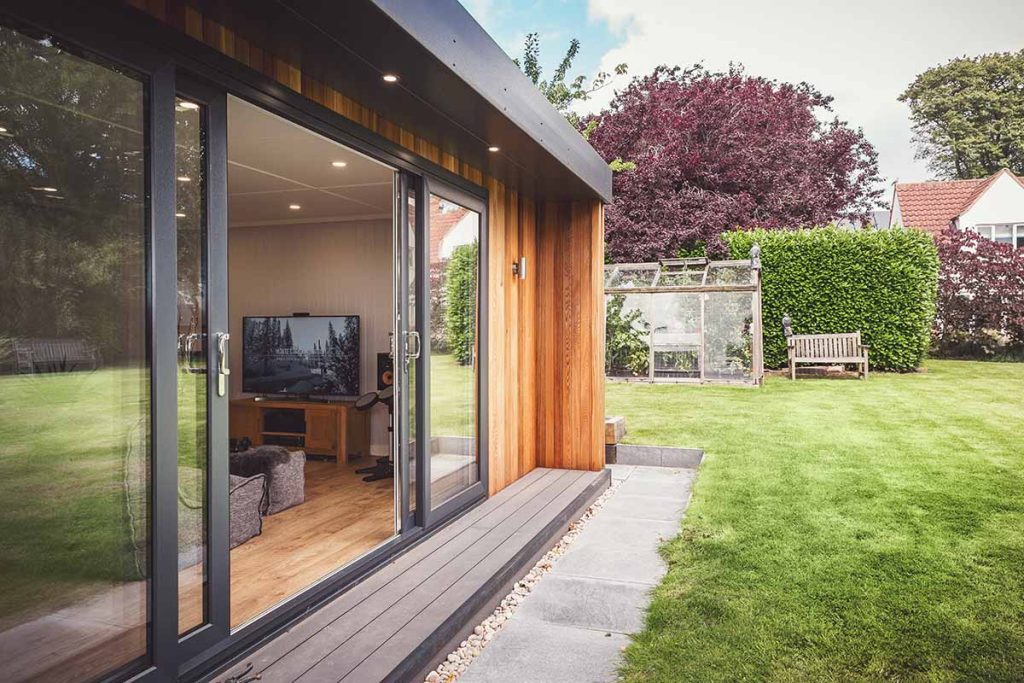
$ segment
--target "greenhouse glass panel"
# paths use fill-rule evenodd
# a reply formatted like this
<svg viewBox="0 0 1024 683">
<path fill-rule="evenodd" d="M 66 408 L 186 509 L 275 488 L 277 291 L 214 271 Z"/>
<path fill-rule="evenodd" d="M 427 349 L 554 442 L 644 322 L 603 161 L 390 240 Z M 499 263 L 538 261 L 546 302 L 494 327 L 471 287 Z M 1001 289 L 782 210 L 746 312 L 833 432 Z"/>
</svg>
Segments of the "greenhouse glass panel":
<svg viewBox="0 0 1024 683">
<path fill-rule="evenodd" d="M 703 295 L 705 299 L 704 310 L 705 340 L 703 358 L 705 379 L 712 381 L 750 381 L 753 377 L 753 312 L 753 292 L 712 292 Z"/>
<path fill-rule="evenodd" d="M 651 378 L 700 379 L 701 318 L 700 307 L 700 293 L 657 293 L 649 295 L 651 302 Z"/>
<path fill-rule="evenodd" d="M 754 270 L 748 262 L 744 262 L 740 264 L 730 263 L 710 263 L 708 270 L 708 276 L 705 284 L 710 285 L 731 285 L 736 284 L 749 285 L 755 282 Z"/>
<path fill-rule="evenodd" d="M 658 274 L 658 266 L 647 266 L 634 267 L 618 266 L 607 279 L 606 283 L 606 287 L 611 288 L 628 288 L 649 287 L 653 286 L 655 278 Z"/>
<path fill-rule="evenodd" d="M 760 384 L 763 376 L 759 259 L 709 262 L 703 259 L 675 259 L 657 263 L 608 265 L 605 272 L 606 316 L 606 376 L 611 379 L 662 382 L 692 382 Z"/>
<path fill-rule="evenodd" d="M 650 296 L 645 294 L 619 294 L 606 295 L 606 373 L 607 377 L 626 378 L 645 378 L 649 376 L 650 349 Z"/>
</svg>

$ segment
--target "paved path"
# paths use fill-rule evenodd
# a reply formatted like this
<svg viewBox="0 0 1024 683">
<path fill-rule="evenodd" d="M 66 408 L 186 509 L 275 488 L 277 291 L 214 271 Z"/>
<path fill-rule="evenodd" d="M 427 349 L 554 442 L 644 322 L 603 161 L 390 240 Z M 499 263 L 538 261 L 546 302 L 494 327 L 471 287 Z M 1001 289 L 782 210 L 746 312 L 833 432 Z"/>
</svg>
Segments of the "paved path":
<svg viewBox="0 0 1024 683">
<path fill-rule="evenodd" d="M 504 683 L 511 680 L 535 683 L 604 683 L 616 680 L 621 651 L 629 642 L 628 634 L 641 631 L 650 590 L 661 580 L 666 570 L 657 550 L 660 542 L 676 535 L 689 497 L 695 470 L 670 468 L 611 465 L 617 489 L 584 528 L 581 534 L 530 594 L 488 646 L 459 679 L 460 683 Z"/>
</svg>

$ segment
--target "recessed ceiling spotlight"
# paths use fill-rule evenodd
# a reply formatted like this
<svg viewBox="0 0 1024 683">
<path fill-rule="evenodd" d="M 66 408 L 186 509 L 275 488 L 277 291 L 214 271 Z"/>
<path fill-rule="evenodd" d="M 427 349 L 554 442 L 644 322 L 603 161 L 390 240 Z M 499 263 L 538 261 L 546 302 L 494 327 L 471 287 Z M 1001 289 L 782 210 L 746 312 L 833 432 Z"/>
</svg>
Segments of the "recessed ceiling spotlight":
<svg viewBox="0 0 1024 683">
<path fill-rule="evenodd" d="M 186 217 L 186 214 L 182 212 L 176 212 L 175 215 L 178 218 L 182 218 Z"/>
<path fill-rule="evenodd" d="M 389 73 L 385 73 L 382 77 L 385 82 L 390 83 L 396 83 L 399 79 L 397 75 Z"/>
<path fill-rule="evenodd" d="M 301 209 L 301 205 L 297 204 L 290 204 L 288 208 L 291 210 L 299 210 Z"/>
<path fill-rule="evenodd" d="M 488 151 L 492 153 L 495 153 L 500 151 L 500 147 L 493 145 L 492 145 L 488 147 Z"/>
<path fill-rule="evenodd" d="M 177 180 L 180 182 L 190 182 L 191 178 L 190 177 L 185 175 L 177 176 Z"/>
<path fill-rule="evenodd" d="M 195 110 L 199 109 L 199 104 L 189 101 L 181 101 L 179 104 L 180 108 L 186 110 Z"/>
<path fill-rule="evenodd" d="M 57 188 L 45 186 L 43 187 L 31 187 L 32 190 L 51 193 L 54 193 L 58 191 Z"/>
<path fill-rule="evenodd" d="M 347 162 L 343 161 L 332 161 L 332 166 L 336 168 L 343 168 L 347 166 Z"/>
</svg>

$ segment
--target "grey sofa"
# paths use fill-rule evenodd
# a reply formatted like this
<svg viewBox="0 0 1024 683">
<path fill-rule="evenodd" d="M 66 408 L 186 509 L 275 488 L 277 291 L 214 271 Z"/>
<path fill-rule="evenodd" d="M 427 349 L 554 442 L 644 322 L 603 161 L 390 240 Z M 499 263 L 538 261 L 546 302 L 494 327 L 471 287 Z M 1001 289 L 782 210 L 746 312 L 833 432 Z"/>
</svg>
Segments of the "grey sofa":
<svg viewBox="0 0 1024 683">
<path fill-rule="evenodd" d="M 229 470 L 232 475 L 248 477 L 260 474 L 265 475 L 267 495 L 261 512 L 266 515 L 271 515 L 304 502 L 304 473 L 306 456 L 302 450 L 290 451 L 280 446 L 261 446 L 229 455 Z"/>
</svg>

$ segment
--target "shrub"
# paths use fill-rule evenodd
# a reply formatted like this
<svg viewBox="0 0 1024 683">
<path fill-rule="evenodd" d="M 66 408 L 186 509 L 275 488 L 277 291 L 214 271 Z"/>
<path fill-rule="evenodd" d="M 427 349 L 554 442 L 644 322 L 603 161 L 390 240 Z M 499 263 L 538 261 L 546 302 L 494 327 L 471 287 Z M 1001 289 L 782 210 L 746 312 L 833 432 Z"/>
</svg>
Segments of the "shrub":
<svg viewBox="0 0 1024 683">
<path fill-rule="evenodd" d="M 647 342 L 650 332 L 650 325 L 644 320 L 642 310 L 634 309 L 623 312 L 625 296 L 620 293 L 608 297 L 606 312 L 606 349 L 605 370 L 607 376 L 644 376 L 648 374 L 649 356 L 649 347 Z"/>
<path fill-rule="evenodd" d="M 477 264 L 478 246 L 475 242 L 455 248 L 448 262 L 444 280 L 445 298 L 445 321 L 446 345 L 460 365 L 472 365 L 476 339 L 477 283 Z"/>
<path fill-rule="evenodd" d="M 733 258 L 748 258 L 752 244 L 759 243 L 762 249 L 762 299 L 765 366 L 781 367 L 787 363 L 786 344 L 781 323 L 784 314 L 790 315 L 796 334 L 861 332 L 864 343 L 870 345 L 871 367 L 907 372 L 919 366 L 929 347 L 930 332 L 935 312 L 938 266 L 936 247 L 928 234 L 913 230 L 845 230 L 829 227 L 791 231 L 736 231 L 723 234 Z"/>
<path fill-rule="evenodd" d="M 949 228 L 936 239 L 941 263 L 939 278 L 937 314 L 933 330 L 935 349 L 941 355 L 968 357 L 1007 355 L 1019 355 L 1024 348 L 1024 251 L 980 237 L 975 233 Z"/>
</svg>

